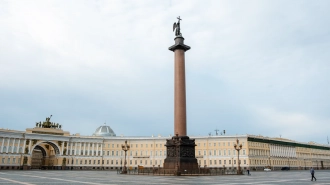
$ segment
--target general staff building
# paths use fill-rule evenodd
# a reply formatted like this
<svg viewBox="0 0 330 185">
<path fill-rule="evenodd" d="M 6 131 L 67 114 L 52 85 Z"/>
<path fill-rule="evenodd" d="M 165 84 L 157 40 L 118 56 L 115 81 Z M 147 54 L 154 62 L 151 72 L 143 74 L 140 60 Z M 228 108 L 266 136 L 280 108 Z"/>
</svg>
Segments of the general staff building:
<svg viewBox="0 0 330 185">
<path fill-rule="evenodd" d="M 86 170 L 112 170 L 119 169 L 124 165 L 125 152 L 121 149 L 126 140 L 131 149 L 127 151 L 127 167 L 130 169 L 135 169 L 139 167 L 148 168 L 162 168 L 164 160 L 167 154 L 166 149 L 166 139 L 170 139 L 170 137 L 157 136 L 143 137 L 116 136 L 113 130 L 107 125 L 99 126 L 92 136 L 82 136 L 78 134 L 71 135 L 70 133 L 59 128 L 43 128 L 39 125 L 34 128 L 29 128 L 24 131 L 20 131 L 5 129 L 0 129 L 0 169 L 63 169 Z M 285 167 L 296 170 L 305 169 L 311 167 L 318 169 L 330 169 L 330 147 L 327 145 L 323 145 L 311 142 L 305 143 L 282 138 L 273 138 L 251 135 L 218 135 L 216 136 L 191 136 L 190 138 L 195 139 L 196 146 L 195 153 L 200 168 L 217 168 L 236 169 L 238 163 L 237 158 L 238 152 L 234 149 L 234 145 L 238 140 L 242 147 L 239 153 L 240 164 L 243 169 L 262 170 L 266 167 L 270 168 L 274 170 L 279 170 Z"/>
</svg>

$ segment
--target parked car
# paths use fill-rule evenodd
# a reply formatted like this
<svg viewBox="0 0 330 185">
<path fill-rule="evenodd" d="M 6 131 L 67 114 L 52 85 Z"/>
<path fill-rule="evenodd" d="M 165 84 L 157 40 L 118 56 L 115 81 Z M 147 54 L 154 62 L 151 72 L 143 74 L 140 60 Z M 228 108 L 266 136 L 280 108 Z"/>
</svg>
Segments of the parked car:
<svg viewBox="0 0 330 185">
<path fill-rule="evenodd" d="M 264 168 L 264 171 L 268 171 L 267 172 L 272 170 L 269 168 Z"/>
<path fill-rule="evenodd" d="M 290 167 L 282 167 L 281 170 L 285 171 L 289 171 L 290 169 Z"/>
</svg>

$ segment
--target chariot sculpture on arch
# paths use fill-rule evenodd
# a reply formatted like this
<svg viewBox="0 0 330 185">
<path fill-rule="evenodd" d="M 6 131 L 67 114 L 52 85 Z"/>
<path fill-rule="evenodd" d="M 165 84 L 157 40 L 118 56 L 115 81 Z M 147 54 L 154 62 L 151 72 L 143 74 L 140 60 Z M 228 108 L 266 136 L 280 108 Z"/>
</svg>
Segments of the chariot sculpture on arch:
<svg viewBox="0 0 330 185">
<path fill-rule="evenodd" d="M 175 22 L 174 21 L 173 28 L 173 32 L 175 29 L 175 36 L 182 36 L 180 30 L 180 20 L 183 20 L 179 17 L 181 16 L 177 17 L 178 21 L 177 23 Z"/>
<path fill-rule="evenodd" d="M 39 121 L 41 122 L 36 122 L 36 127 L 43 128 L 49 128 L 60 129 L 63 127 L 58 123 L 50 122 L 50 120 L 52 116 L 51 114 L 50 117 L 46 117 L 46 121 L 43 122 Z"/>
</svg>

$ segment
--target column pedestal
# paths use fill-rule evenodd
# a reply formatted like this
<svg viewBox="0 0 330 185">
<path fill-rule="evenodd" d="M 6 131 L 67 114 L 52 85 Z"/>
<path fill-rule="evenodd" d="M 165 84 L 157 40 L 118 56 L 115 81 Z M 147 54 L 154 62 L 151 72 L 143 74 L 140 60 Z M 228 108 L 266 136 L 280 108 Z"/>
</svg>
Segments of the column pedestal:
<svg viewBox="0 0 330 185">
<path fill-rule="evenodd" d="M 198 163 L 196 158 L 195 157 L 195 140 L 191 139 L 187 136 L 175 136 L 171 138 L 173 139 L 167 139 L 166 145 L 167 149 L 167 156 L 164 162 L 164 168 L 165 170 L 170 169 L 175 169 L 175 175 L 180 175 L 185 172 L 189 173 L 193 172 L 198 169 Z"/>
</svg>

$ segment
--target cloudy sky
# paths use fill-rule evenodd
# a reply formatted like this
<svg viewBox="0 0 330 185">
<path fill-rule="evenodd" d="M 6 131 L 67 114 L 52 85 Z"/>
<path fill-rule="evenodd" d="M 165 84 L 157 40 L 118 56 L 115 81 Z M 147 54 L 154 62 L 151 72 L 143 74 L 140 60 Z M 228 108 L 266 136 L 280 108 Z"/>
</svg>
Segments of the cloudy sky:
<svg viewBox="0 0 330 185">
<path fill-rule="evenodd" d="M 217 1 L 169 1 L 129 1 L 123 0 L 117 1 L 87 0 L 67 1 L 51 0 L 30 1 L 0 0 L 0 127 L 18 130 L 34 127 L 36 122 L 42 121 L 52 113 L 52 121 L 62 124 L 64 130 L 85 135 L 91 135 L 97 127 L 105 122 L 112 127 L 116 134 L 130 136 L 173 135 L 173 102 L 174 54 L 167 49 L 174 43 L 173 24 L 178 16 L 182 17 L 181 30 L 186 42 L 191 48 L 186 54 L 187 118 L 189 135 L 215 135 L 215 129 L 226 130 L 226 134 L 252 134 L 273 137 L 282 137 L 304 142 L 314 141 L 326 145 L 330 129 L 330 15 L 329 11 L 330 1 L 285 1 L 239 1 L 233 0 Z"/>
</svg>

